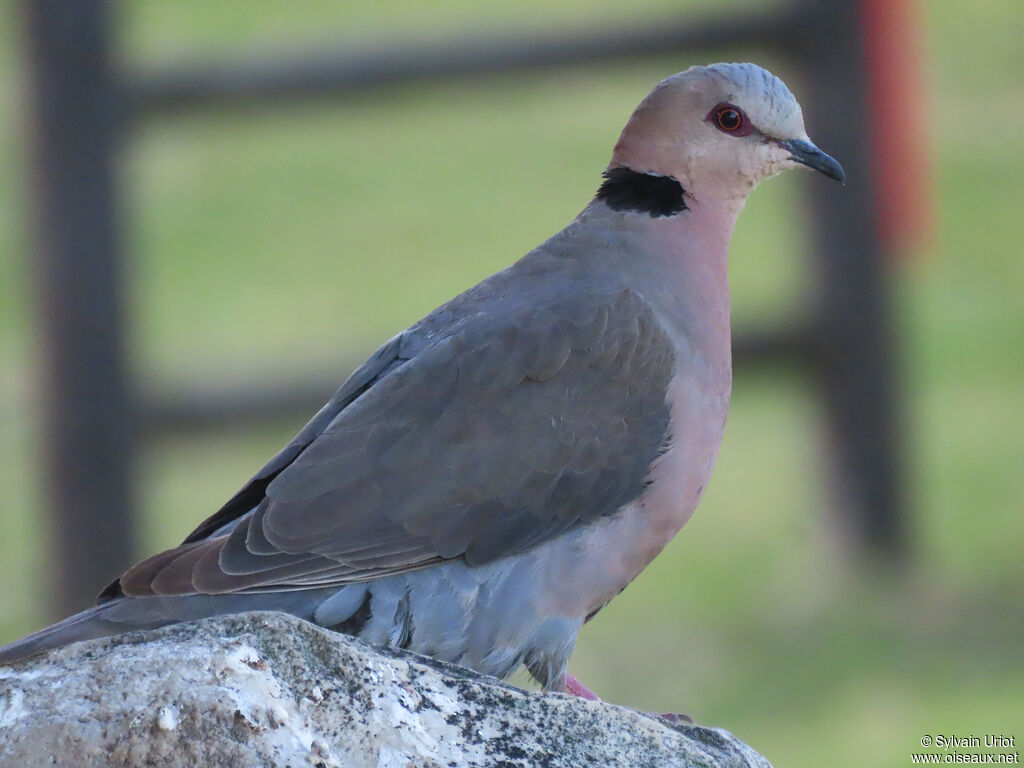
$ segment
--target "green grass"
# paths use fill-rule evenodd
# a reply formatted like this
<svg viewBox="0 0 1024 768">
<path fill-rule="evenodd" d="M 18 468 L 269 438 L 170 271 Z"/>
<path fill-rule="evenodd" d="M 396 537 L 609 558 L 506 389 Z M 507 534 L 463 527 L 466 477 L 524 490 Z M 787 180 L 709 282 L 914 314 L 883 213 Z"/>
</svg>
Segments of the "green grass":
<svg viewBox="0 0 1024 768">
<path fill-rule="evenodd" d="M 1024 159 L 1018 134 L 1024 110 L 1024 18 L 1011 0 L 973 4 L 926 6 L 937 228 L 931 246 L 893 268 L 904 360 L 914 514 L 914 558 L 905 573 L 888 572 L 855 560 L 832 523 L 822 480 L 824 438 L 812 389 L 788 374 L 763 374 L 738 381 L 724 447 L 706 498 L 694 519 L 653 565 L 582 633 L 573 670 L 606 698 L 651 710 L 680 711 L 733 730 L 781 766 L 905 766 L 924 733 L 1024 733 L 1024 665 L 1019 648 L 1024 626 L 1024 300 Z M 567 222 L 590 196 L 622 122 L 653 81 L 691 62 L 668 59 L 639 65 L 400 90 L 336 105 L 174 119 L 141 127 L 123 166 L 132 257 L 131 340 L 136 367 L 145 380 L 171 387 L 198 381 L 276 377 L 288 371 L 337 370 L 458 291 L 513 260 Z M 132 3 L 122 15 L 123 59 L 144 64 L 338 40 L 362 46 L 386 37 L 435 38 L 500 24 L 537 29 L 578 24 L 584 9 L 608 24 L 674 11 L 676 3 L 654 0 L 640 7 L 611 3 L 446 4 L 446 10 L 394 0 L 381 4 Z M 0 479 L 4 492 L 0 513 L 0 640 L 42 623 L 46 567 L 34 441 L 34 345 L 24 245 L 20 103 L 10 25 L 0 24 Z M 144 458 L 145 550 L 170 546 L 228 496 L 301 425 L 286 423 L 206 438 L 168 440 L 150 447 Z M 801 252 L 801 185 L 820 181 L 794 173 L 758 189 L 741 219 L 731 251 L 735 328 L 794 314 L 807 299 L 808 281 Z"/>
</svg>

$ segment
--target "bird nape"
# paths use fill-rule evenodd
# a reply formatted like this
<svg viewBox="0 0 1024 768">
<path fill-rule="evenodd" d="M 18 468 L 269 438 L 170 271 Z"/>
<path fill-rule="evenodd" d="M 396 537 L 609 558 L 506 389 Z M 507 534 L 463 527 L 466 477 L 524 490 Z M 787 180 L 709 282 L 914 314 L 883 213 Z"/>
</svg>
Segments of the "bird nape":
<svg viewBox="0 0 1024 768">
<path fill-rule="evenodd" d="M 9 662 L 56 646 L 137 629 L 250 610 L 280 610 L 376 644 L 411 650 L 503 678 L 522 665 L 548 690 L 589 693 L 566 672 L 580 627 L 637 576 L 690 518 L 708 481 L 722 437 L 731 387 L 727 249 L 734 224 L 749 192 L 762 179 L 801 165 L 842 181 L 842 168 L 808 139 L 799 104 L 781 80 L 752 63 L 693 67 L 660 82 L 632 114 L 617 143 L 597 194 L 573 222 L 510 267 L 465 291 L 389 341 L 358 369 L 294 439 L 182 544 L 135 565 L 104 591 L 97 606 L 0 649 L 0 662 Z"/>
</svg>

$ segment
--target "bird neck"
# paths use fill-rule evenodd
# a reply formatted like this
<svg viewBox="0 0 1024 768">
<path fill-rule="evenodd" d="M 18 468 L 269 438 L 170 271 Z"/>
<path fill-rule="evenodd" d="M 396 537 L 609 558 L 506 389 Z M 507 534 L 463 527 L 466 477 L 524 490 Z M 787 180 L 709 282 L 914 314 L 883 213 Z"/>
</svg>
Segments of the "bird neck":
<svg viewBox="0 0 1024 768">
<path fill-rule="evenodd" d="M 660 305 L 704 356 L 727 368 L 730 345 L 730 301 L 728 279 L 728 247 L 738 211 L 731 206 L 699 198 L 688 198 L 688 209 L 677 217 L 651 220 L 648 225 L 649 236 L 655 245 L 654 251 L 661 254 L 663 268 L 650 271 L 651 283 L 647 290 L 661 295 Z"/>
<path fill-rule="evenodd" d="M 713 197 L 695 196 L 683 191 L 683 209 L 672 213 L 665 212 L 683 187 L 677 181 L 651 174 L 635 174 L 630 170 L 629 175 L 609 173 L 597 196 L 572 225 L 554 238 L 555 252 L 585 253 L 606 265 L 613 274 L 653 302 L 661 316 L 707 358 L 712 358 L 728 368 L 729 331 L 728 246 L 740 207 Z"/>
<path fill-rule="evenodd" d="M 685 221 L 685 212 L 696 203 L 706 211 L 700 218 L 714 217 L 719 227 L 726 232 L 726 240 L 730 236 L 736 220 L 753 185 L 741 185 L 739 189 L 721 189 L 709 184 L 697 185 L 698 193 L 693 191 L 691 182 L 686 178 L 685 183 L 675 176 L 651 171 L 639 171 L 613 162 L 603 174 L 603 181 L 596 194 L 596 200 L 604 203 L 614 212 L 644 214 L 653 218 L 669 218 L 679 216 Z"/>
<path fill-rule="evenodd" d="M 686 193 L 681 183 L 675 177 L 636 171 L 627 167 L 618 166 L 607 169 L 603 174 L 604 180 L 598 190 L 596 197 L 614 211 L 645 214 L 653 218 L 676 216 L 687 209 L 685 198 Z"/>
</svg>

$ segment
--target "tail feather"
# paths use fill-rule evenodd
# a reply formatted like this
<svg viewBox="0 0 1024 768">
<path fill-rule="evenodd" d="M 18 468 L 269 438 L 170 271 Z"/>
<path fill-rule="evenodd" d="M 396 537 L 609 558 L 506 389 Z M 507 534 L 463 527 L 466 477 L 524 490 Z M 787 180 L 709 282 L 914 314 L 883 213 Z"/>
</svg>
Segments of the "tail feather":
<svg viewBox="0 0 1024 768">
<path fill-rule="evenodd" d="M 74 615 L 58 623 L 40 630 L 30 635 L 0 648 L 0 665 L 9 664 L 51 649 L 83 641 L 117 634 L 133 628 L 109 621 L 104 617 L 113 603 L 91 608 Z"/>
<path fill-rule="evenodd" d="M 78 613 L 60 622 L 0 648 L 0 665 L 6 665 L 51 649 L 87 640 L 116 635 L 140 629 L 151 629 L 173 623 L 195 620 L 221 614 L 230 614 L 256 610 L 283 611 L 311 621 L 315 608 L 327 597 L 337 591 L 337 587 L 322 589 L 216 595 L 158 596 L 116 599 Z"/>
</svg>

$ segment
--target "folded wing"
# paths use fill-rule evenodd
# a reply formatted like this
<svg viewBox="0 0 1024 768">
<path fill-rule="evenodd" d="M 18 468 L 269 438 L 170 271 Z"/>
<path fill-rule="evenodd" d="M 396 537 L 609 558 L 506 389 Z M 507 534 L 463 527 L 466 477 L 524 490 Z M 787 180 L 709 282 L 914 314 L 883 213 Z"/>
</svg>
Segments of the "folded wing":
<svg viewBox="0 0 1024 768">
<path fill-rule="evenodd" d="M 424 567 L 455 557 L 477 565 L 530 548 L 577 526 L 613 513 L 640 494 L 667 435 L 669 415 L 665 397 L 674 367 L 673 347 L 650 307 L 635 293 L 625 291 L 603 299 L 571 298 L 503 313 L 482 313 L 456 325 L 451 333 L 419 348 L 410 360 L 402 357 L 403 340 L 398 336 L 358 370 L 319 415 L 227 505 L 198 528 L 181 547 L 156 555 L 125 573 L 113 595 L 179 594 L 292 589 L 344 584 Z"/>
</svg>

